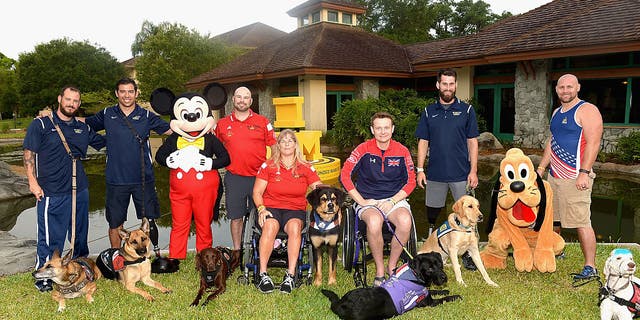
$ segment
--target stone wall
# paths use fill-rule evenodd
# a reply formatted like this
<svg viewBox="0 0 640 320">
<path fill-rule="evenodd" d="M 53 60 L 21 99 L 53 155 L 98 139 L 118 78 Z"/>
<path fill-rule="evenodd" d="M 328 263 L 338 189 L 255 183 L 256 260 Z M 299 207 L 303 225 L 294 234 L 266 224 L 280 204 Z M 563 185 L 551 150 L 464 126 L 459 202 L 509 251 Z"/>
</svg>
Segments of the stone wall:
<svg viewBox="0 0 640 320">
<path fill-rule="evenodd" d="M 608 153 L 612 153 L 616 151 L 617 145 L 617 138 L 624 136 L 628 136 L 632 132 L 636 131 L 640 131 L 640 128 L 631 128 L 609 127 L 604 127 L 601 145 L 601 151 Z"/>
<path fill-rule="evenodd" d="M 355 81 L 356 92 L 355 93 L 355 99 L 365 99 L 370 97 L 373 98 L 379 98 L 379 83 L 377 79 L 372 79 L 356 78 Z"/>
<path fill-rule="evenodd" d="M 550 105 L 550 98 L 547 86 L 549 81 L 547 72 L 548 64 L 548 60 L 535 60 L 517 64 L 515 79 L 515 106 L 516 112 L 514 121 L 514 144 L 528 148 L 542 148 L 548 136 Z"/>
</svg>

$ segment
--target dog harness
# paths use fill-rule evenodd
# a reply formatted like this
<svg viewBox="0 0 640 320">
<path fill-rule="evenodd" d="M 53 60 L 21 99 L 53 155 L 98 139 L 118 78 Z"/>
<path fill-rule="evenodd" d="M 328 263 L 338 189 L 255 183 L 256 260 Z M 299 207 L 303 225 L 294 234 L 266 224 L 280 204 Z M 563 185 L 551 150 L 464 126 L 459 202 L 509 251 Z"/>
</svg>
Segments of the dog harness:
<svg viewBox="0 0 640 320">
<path fill-rule="evenodd" d="M 402 314 L 412 309 L 421 301 L 429 295 L 429 291 L 416 276 L 412 269 L 406 263 L 397 269 L 391 277 L 383 282 L 380 287 L 385 289 L 391 297 L 398 314 Z"/>
<path fill-rule="evenodd" d="M 82 268 L 84 272 L 86 277 L 79 283 L 66 286 L 56 284 L 57 290 L 62 294 L 69 294 L 74 293 L 79 291 L 86 286 L 86 284 L 95 280 L 95 275 L 93 269 L 89 266 L 87 262 L 79 259 L 75 260 Z M 79 275 L 74 273 L 73 278 L 70 278 L 70 282 L 74 282 Z"/>
<path fill-rule="evenodd" d="M 140 263 L 146 260 L 146 257 L 142 257 L 137 259 L 133 261 L 127 261 L 120 253 L 120 248 L 110 248 L 101 252 L 97 258 L 96 263 L 102 273 L 106 278 L 113 279 L 116 277 L 116 273 L 125 269 L 126 266 L 128 265 Z"/>
<path fill-rule="evenodd" d="M 637 318 L 640 317 L 640 285 L 635 282 L 631 281 L 632 286 L 633 290 L 633 294 L 630 300 L 623 299 L 617 296 L 612 292 L 610 292 L 608 287 L 604 286 L 600 288 L 600 297 L 599 304 L 605 299 L 609 299 L 613 301 L 622 306 L 626 306 L 628 309 L 634 316 L 633 318 Z"/>
<path fill-rule="evenodd" d="M 311 222 L 311 227 L 322 232 L 325 232 L 334 229 L 336 226 L 335 221 L 337 220 L 338 214 L 334 215 L 334 219 L 330 221 L 328 221 L 322 220 L 318 214 L 314 212 L 314 221 Z"/>
<path fill-rule="evenodd" d="M 458 226 L 466 230 L 464 230 L 464 231 L 452 228 L 448 220 L 447 220 L 438 228 L 437 232 L 438 244 L 442 251 L 449 255 L 449 252 L 445 249 L 440 240 L 443 236 L 453 231 L 461 232 L 470 233 L 474 231 L 474 227 L 468 227 L 462 226 L 457 218 L 455 218 L 455 221 Z"/>
</svg>

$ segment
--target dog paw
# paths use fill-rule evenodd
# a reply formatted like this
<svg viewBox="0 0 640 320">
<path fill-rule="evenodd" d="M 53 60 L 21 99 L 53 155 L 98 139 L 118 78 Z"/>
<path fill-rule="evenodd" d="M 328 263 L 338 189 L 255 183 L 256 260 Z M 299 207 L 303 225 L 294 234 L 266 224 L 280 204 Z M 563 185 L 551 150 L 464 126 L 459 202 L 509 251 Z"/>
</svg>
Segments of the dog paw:
<svg viewBox="0 0 640 320">
<path fill-rule="evenodd" d="M 58 310 L 57 308 L 57 312 L 62 312 L 64 311 L 66 307 L 62 305 L 59 305 Z"/>
<path fill-rule="evenodd" d="M 487 283 L 491 286 L 495 287 L 499 287 L 499 285 L 493 281 L 488 281 Z"/>
<path fill-rule="evenodd" d="M 173 291 L 171 289 L 168 289 L 161 291 L 165 294 L 171 294 Z"/>
<path fill-rule="evenodd" d="M 465 283 L 462 279 L 457 281 L 458 283 L 459 284 L 464 287 L 467 287 L 466 283 Z"/>
</svg>

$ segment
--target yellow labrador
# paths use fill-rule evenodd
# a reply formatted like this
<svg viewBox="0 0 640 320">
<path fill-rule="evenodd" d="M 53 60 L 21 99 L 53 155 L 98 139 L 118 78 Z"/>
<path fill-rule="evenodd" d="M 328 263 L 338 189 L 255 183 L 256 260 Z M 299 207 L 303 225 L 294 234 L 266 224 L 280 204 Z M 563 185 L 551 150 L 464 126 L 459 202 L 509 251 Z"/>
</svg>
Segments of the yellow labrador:
<svg viewBox="0 0 640 320">
<path fill-rule="evenodd" d="M 431 233 L 417 253 L 436 252 L 441 254 L 444 262 L 450 257 L 456 280 L 462 285 L 466 286 L 461 275 L 461 269 L 458 257 L 468 251 L 486 283 L 497 288 L 498 285 L 490 279 L 480 257 L 479 252 L 477 231 L 477 223 L 482 221 L 483 215 L 479 209 L 479 204 L 478 200 L 471 196 L 465 195 L 453 204 L 452 208 L 454 212 L 450 214 L 447 221 L 436 230 Z"/>
</svg>

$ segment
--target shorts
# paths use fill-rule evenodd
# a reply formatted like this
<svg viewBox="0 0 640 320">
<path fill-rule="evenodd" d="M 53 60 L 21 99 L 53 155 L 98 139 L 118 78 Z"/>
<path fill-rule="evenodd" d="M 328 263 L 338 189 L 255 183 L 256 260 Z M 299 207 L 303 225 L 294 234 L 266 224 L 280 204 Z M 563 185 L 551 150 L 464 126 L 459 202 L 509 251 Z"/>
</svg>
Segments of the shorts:
<svg viewBox="0 0 640 320">
<path fill-rule="evenodd" d="M 302 210 L 292 210 L 286 209 L 270 208 L 266 208 L 272 215 L 272 217 L 266 217 L 269 219 L 274 219 L 279 222 L 280 228 L 281 233 L 284 231 L 284 227 L 289 220 L 294 219 L 299 219 L 303 221 L 303 227 L 306 223 L 306 211 Z"/>
<path fill-rule="evenodd" d="M 592 187 L 594 182 L 595 174 L 591 172 L 587 190 L 577 190 L 575 184 L 575 179 L 559 179 L 548 175 L 547 179 L 550 184 L 553 191 L 554 221 L 560 221 L 563 228 L 586 228 L 591 227 L 591 222 L 590 218 L 591 214 L 590 208 L 591 202 Z"/>
<path fill-rule="evenodd" d="M 240 219 L 242 218 L 255 207 L 252 198 L 253 188 L 255 181 L 255 176 L 246 176 L 236 175 L 226 170 L 224 177 L 225 201 L 226 213 L 227 219 Z"/>
<path fill-rule="evenodd" d="M 127 219 L 130 198 L 133 198 L 133 202 L 135 207 L 137 218 L 141 220 L 144 216 L 150 219 L 156 219 L 160 217 L 160 209 L 154 182 L 147 182 L 144 188 L 144 214 L 142 211 L 143 192 L 141 184 L 131 185 L 118 185 L 106 184 L 106 202 L 105 206 L 106 212 L 106 218 L 109 224 L 109 228 L 114 229 L 122 226 Z"/>
<path fill-rule="evenodd" d="M 377 210 L 383 214 L 385 218 L 392 214 L 396 209 L 400 208 L 404 208 L 411 212 L 411 210 L 410 205 L 406 199 L 403 199 L 395 204 L 390 211 L 386 214 L 383 213 L 374 206 L 366 205 L 368 206 L 360 206 L 359 204 L 355 203 L 354 204 L 354 209 L 357 216 L 357 217 L 361 219 L 361 215 L 364 211 L 368 209 L 373 208 Z"/>
<path fill-rule="evenodd" d="M 446 204 L 446 199 L 448 190 L 451 190 L 454 201 L 466 194 L 467 181 L 451 182 L 439 182 L 435 181 L 427 180 L 425 191 L 425 204 L 427 207 L 438 208 L 444 208 Z"/>
</svg>

